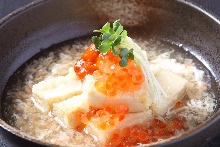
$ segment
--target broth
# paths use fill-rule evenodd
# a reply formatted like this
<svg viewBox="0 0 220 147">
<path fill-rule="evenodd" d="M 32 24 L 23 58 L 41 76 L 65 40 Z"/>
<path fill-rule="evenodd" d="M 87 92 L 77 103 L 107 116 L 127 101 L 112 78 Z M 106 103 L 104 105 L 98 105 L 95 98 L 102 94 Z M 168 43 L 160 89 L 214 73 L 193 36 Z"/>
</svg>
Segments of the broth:
<svg viewBox="0 0 220 147">
<path fill-rule="evenodd" d="M 60 145 L 69 146 L 77 145 L 88 146 L 100 146 L 96 139 L 82 131 L 80 132 L 72 129 L 64 128 L 50 115 L 44 113 L 37 108 L 33 103 L 31 99 L 32 95 L 32 86 L 49 77 L 50 76 L 54 77 L 67 75 L 70 67 L 74 67 L 75 64 L 91 43 L 89 39 L 81 38 L 83 39 L 77 39 L 66 44 L 63 44 L 57 48 L 51 48 L 50 50 L 46 50 L 31 59 L 19 69 L 15 73 L 10 79 L 7 87 L 5 91 L 5 99 L 3 103 L 4 111 L 3 116 L 8 123 L 19 130 L 40 140 Z M 181 108 L 177 105 L 169 109 L 164 117 L 154 116 L 154 119 L 162 120 L 167 123 L 174 120 L 178 117 L 185 118 L 185 129 L 181 129 L 175 132 L 175 135 L 181 134 L 192 129 L 206 120 L 212 115 L 216 106 L 215 97 L 211 84 L 212 77 L 208 70 L 195 58 L 189 53 L 185 51 L 181 48 L 166 42 L 151 40 L 146 41 L 136 37 L 134 41 L 144 50 L 147 52 L 147 56 L 153 70 L 154 71 L 161 69 L 165 69 L 175 73 L 183 77 L 189 81 L 186 91 L 188 93 L 180 100 Z M 180 70 L 184 68 L 193 68 L 189 72 Z"/>
</svg>

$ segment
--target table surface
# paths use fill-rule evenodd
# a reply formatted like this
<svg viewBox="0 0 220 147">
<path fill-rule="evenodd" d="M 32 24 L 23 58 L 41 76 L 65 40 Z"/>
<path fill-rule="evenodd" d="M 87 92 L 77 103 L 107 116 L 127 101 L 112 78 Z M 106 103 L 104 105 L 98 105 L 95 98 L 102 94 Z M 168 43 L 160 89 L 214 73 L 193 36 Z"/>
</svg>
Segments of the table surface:
<svg viewBox="0 0 220 147">
<path fill-rule="evenodd" d="M 34 1 L 36 0 L 0 0 L 0 19 L 1 19 L 10 13 L 19 8 L 25 5 Z M 198 4 L 207 9 L 215 14 L 220 17 L 220 0 L 190 0 Z M 220 135 L 218 135 L 210 141 L 211 142 L 207 144 L 206 147 L 220 147 Z"/>
</svg>

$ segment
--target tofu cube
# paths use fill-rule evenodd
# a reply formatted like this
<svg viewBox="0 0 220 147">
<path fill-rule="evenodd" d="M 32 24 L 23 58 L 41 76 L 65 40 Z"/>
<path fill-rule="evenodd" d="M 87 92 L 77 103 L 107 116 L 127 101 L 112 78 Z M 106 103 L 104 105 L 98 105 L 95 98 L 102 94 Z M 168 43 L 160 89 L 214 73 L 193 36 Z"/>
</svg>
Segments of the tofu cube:
<svg viewBox="0 0 220 147">
<path fill-rule="evenodd" d="M 86 76 L 83 84 L 82 85 L 82 89 L 83 93 L 80 95 L 75 96 L 59 103 L 57 103 L 53 104 L 53 107 L 52 114 L 55 118 L 55 119 L 59 124 L 65 128 L 67 128 L 66 127 L 75 129 L 80 123 L 75 117 L 75 114 L 79 111 L 87 112 L 89 110 L 88 97 L 88 91 L 90 91 L 92 90 L 92 86 L 94 83 L 95 82 L 91 75 L 87 75 L 89 76 Z"/>
<path fill-rule="evenodd" d="M 101 109 L 107 106 L 113 107 L 116 106 L 120 104 L 125 104 L 129 106 L 129 112 L 141 112 L 147 110 L 152 103 L 150 96 L 146 89 L 146 85 L 143 85 L 141 90 L 134 92 L 127 92 L 121 93 L 117 95 L 114 97 L 109 97 L 99 92 L 95 87 L 95 79 L 91 76 L 86 76 L 86 80 L 84 81 L 84 85 L 88 86 L 85 88 L 87 93 L 88 93 L 88 102 L 89 106 Z"/>
<path fill-rule="evenodd" d="M 78 121 L 75 117 L 76 113 L 80 111 L 81 111 L 85 112 L 89 110 L 89 107 L 86 100 L 87 95 L 85 94 L 80 94 L 82 95 L 75 96 L 62 102 L 53 104 L 53 109 L 52 114 L 58 122 L 59 123 L 65 128 L 67 127 L 69 128 L 73 128 L 75 129 L 81 122 Z"/>
<path fill-rule="evenodd" d="M 70 68 L 69 73 L 67 76 L 61 76 L 49 78 L 34 85 L 32 88 L 33 97 L 36 103 L 40 105 L 44 110 L 46 112 L 50 111 L 52 109 L 52 105 L 53 103 L 57 103 L 72 97 L 77 95 L 82 94 L 82 84 L 80 80 L 78 80 L 73 68 Z"/>
<path fill-rule="evenodd" d="M 161 103 L 161 104 L 159 107 L 157 103 L 153 103 L 151 107 L 151 108 L 156 114 L 161 116 L 165 114 L 171 106 L 172 106 L 180 99 L 184 96 L 186 88 L 187 80 L 184 78 L 176 74 L 169 71 L 163 70 L 159 72 L 156 77 L 159 83 L 168 96 L 169 97 L 162 96 Z"/>
<path fill-rule="evenodd" d="M 148 111 L 146 111 L 138 113 L 134 113 L 126 114 L 125 118 L 121 121 L 118 121 L 114 127 L 114 128 L 104 130 L 100 129 L 97 125 L 97 121 L 93 119 L 90 120 L 92 121 L 88 124 L 86 126 L 87 133 L 94 137 L 96 139 L 97 139 L 103 146 L 106 142 L 116 130 L 122 130 L 122 129 L 136 125 L 143 125 L 143 124 L 147 126 L 151 122 L 149 122 L 152 118 L 152 111 L 150 110 Z"/>
</svg>

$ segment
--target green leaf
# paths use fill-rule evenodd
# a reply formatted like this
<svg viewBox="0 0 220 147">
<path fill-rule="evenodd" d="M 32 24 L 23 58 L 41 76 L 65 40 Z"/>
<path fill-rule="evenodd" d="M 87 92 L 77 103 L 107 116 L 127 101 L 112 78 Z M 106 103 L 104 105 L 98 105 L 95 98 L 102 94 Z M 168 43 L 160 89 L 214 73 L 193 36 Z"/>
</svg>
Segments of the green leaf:
<svg viewBox="0 0 220 147">
<path fill-rule="evenodd" d="M 112 54 L 116 57 L 118 57 L 119 51 L 117 47 L 118 46 L 112 46 Z"/>
<path fill-rule="evenodd" d="M 114 34 L 110 36 L 109 39 L 110 41 L 114 41 L 117 37 L 119 35 Z"/>
<path fill-rule="evenodd" d="M 110 28 L 110 23 L 108 21 L 102 28 L 100 31 L 102 33 L 108 33 Z"/>
<path fill-rule="evenodd" d="M 134 49 L 130 49 L 128 52 L 133 54 Z"/>
<path fill-rule="evenodd" d="M 121 27 L 121 25 L 118 21 L 117 19 L 113 24 L 113 30 L 116 31 L 117 30 L 120 25 Z"/>
<path fill-rule="evenodd" d="M 104 43 L 100 45 L 98 49 L 100 53 L 106 53 L 110 50 L 111 46 L 112 45 L 108 43 Z"/>
<path fill-rule="evenodd" d="M 110 40 L 108 38 L 112 35 L 109 33 L 104 33 L 102 37 L 103 41 L 107 43 L 110 43 Z"/>
<path fill-rule="evenodd" d="M 128 49 L 126 48 L 120 48 L 120 56 L 119 54 L 120 58 L 128 58 Z"/>
<path fill-rule="evenodd" d="M 109 32 L 110 34 L 114 34 L 115 32 L 112 27 L 111 29 L 110 27 Z"/>
<path fill-rule="evenodd" d="M 123 26 L 119 26 L 116 31 L 115 34 L 118 35 L 123 31 Z"/>
<path fill-rule="evenodd" d="M 115 20 L 113 24 L 116 22 L 119 22 L 120 20 L 121 19 L 116 19 L 118 20 Z"/>
<path fill-rule="evenodd" d="M 128 59 L 127 58 L 123 58 L 119 61 L 119 65 L 122 67 L 126 67 L 128 64 Z"/>
<path fill-rule="evenodd" d="M 101 34 L 99 38 L 101 42 L 103 39 L 103 34 Z"/>
<path fill-rule="evenodd" d="M 101 32 L 101 30 L 95 30 L 92 32 Z"/>
<path fill-rule="evenodd" d="M 134 56 L 133 51 L 135 49 L 130 49 L 128 52 L 128 59 L 130 59 L 134 60 Z"/>
<path fill-rule="evenodd" d="M 121 36 L 119 36 L 113 41 L 113 45 L 116 46 L 120 44 L 121 40 Z"/>
<path fill-rule="evenodd" d="M 118 22 L 121 20 L 117 20 L 113 23 L 113 27 L 111 29 L 110 23 L 106 23 L 100 30 L 96 30 L 93 32 L 101 32 L 102 34 L 98 37 L 96 36 L 92 37 L 92 41 L 95 45 L 97 49 L 101 53 L 103 53 L 103 55 L 106 55 L 109 50 L 112 49 L 112 54 L 116 57 L 118 57 L 118 55 L 121 59 L 119 63 L 121 67 L 123 67 L 127 66 L 128 62 L 128 58 L 129 59 L 135 60 L 134 59 L 133 49 L 128 50 L 127 48 L 122 48 L 118 49 L 119 44 L 120 45 L 122 38 L 125 39 L 126 39 L 127 35 L 127 31 L 125 30 L 123 30 L 123 26 Z"/>
<path fill-rule="evenodd" d="M 123 31 L 121 34 L 121 35 L 124 39 L 127 35 L 127 31 L 125 30 L 124 30 Z"/>
<path fill-rule="evenodd" d="M 100 40 L 99 37 L 95 36 L 93 36 L 92 39 L 92 43 L 94 43 L 96 48 L 97 50 L 100 44 Z"/>
</svg>

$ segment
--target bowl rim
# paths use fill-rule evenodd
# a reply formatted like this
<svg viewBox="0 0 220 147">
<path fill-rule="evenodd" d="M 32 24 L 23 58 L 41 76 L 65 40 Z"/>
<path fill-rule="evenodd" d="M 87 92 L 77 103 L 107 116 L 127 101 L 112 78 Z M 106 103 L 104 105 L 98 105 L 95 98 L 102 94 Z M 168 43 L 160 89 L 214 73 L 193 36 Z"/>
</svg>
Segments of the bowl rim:
<svg viewBox="0 0 220 147">
<path fill-rule="evenodd" d="M 163 146 L 168 146 L 173 144 L 177 144 L 178 142 L 186 140 L 196 135 L 200 132 L 207 130 L 209 128 L 218 121 L 220 120 L 220 110 L 219 110 L 209 118 L 205 123 L 198 126 L 196 128 L 186 132 L 186 134 L 184 133 L 181 135 L 170 139 L 166 139 L 168 140 L 164 142 L 153 143 L 152 146 L 156 145 Z M 25 140 L 33 142 L 39 145 L 54 146 L 60 146 L 37 139 L 31 136 L 24 133 L 13 127 L 4 121 L 5 120 L 0 119 L 0 127 L 12 134 Z M 0 20 L 0 28 L 1 30 L 2 26 L 6 25 L 8 21 L 12 20 L 15 17 L 36 6 L 40 5 L 53 0 L 37 0 L 21 7 L 10 13 L 1 19 Z M 176 0 L 176 1 L 188 6 L 202 13 L 210 18 L 220 25 L 220 16 L 217 15 L 206 8 L 190 0 Z"/>
<path fill-rule="evenodd" d="M 22 13 L 26 10 L 28 10 L 28 9 L 38 5 L 46 1 L 51 1 L 49 0 L 37 0 L 35 1 L 34 1 L 17 9 L 7 15 L 1 19 L 0 20 L 0 27 L 2 26 L 9 21 L 11 20 L 9 19 L 12 19 L 18 15 Z"/>
</svg>

